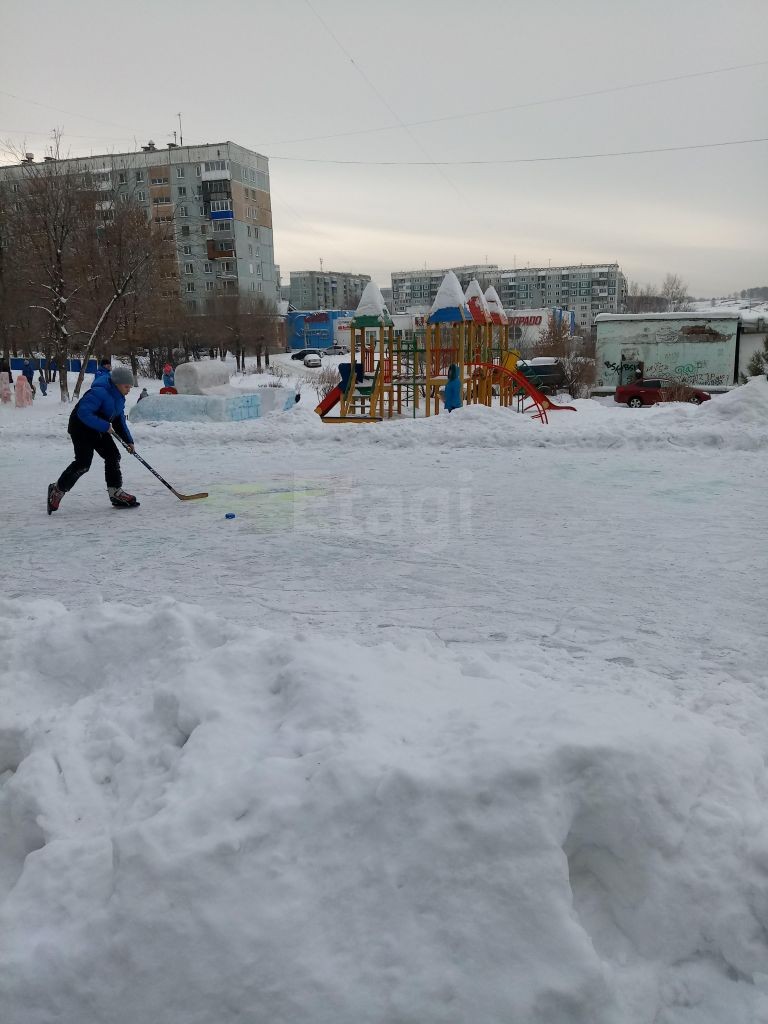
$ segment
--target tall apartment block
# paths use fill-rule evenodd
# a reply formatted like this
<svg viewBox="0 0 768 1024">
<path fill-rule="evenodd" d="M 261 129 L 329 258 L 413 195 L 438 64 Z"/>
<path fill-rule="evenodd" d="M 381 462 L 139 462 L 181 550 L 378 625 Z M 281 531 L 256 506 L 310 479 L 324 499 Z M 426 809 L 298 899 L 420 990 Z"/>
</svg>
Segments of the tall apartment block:
<svg viewBox="0 0 768 1024">
<path fill-rule="evenodd" d="M 619 313 L 624 311 L 627 292 L 626 278 L 617 263 L 609 264 L 579 265 L 499 271 L 493 282 L 504 308 L 538 308 L 557 306 L 574 311 L 576 324 L 583 330 L 590 330 L 598 313 L 609 312 Z"/>
<path fill-rule="evenodd" d="M 449 268 L 391 272 L 392 288 L 392 313 L 404 313 L 411 306 L 430 306 L 446 273 L 452 268 L 464 290 L 472 279 L 476 278 L 482 283 L 491 283 L 490 274 L 498 274 L 499 268 L 494 264 L 485 264 Z"/>
<path fill-rule="evenodd" d="M 355 308 L 365 287 L 371 280 L 369 275 L 324 271 L 290 271 L 289 303 L 297 310 L 350 309 Z"/>
<path fill-rule="evenodd" d="M 170 146 L 159 151 L 152 142 L 137 152 L 74 158 L 70 161 L 87 171 L 95 188 L 105 192 L 104 206 L 131 195 L 155 223 L 173 223 L 176 242 L 181 297 L 191 313 L 203 313 L 210 309 L 217 295 L 263 296 L 276 303 L 279 298 L 279 274 L 274 257 L 268 158 L 230 142 L 192 146 Z M 22 166 L 0 168 L 0 180 L 22 176 Z"/>
<path fill-rule="evenodd" d="M 439 285 L 448 269 L 453 269 L 464 289 L 474 276 L 483 284 L 493 284 L 505 309 L 557 306 L 574 311 L 576 323 L 583 330 L 591 330 L 595 315 L 604 312 L 623 312 L 628 287 L 625 276 L 617 263 L 503 270 L 494 264 L 427 270 L 392 272 L 393 312 L 403 312 L 410 306 L 429 306 L 435 297 Z"/>
</svg>

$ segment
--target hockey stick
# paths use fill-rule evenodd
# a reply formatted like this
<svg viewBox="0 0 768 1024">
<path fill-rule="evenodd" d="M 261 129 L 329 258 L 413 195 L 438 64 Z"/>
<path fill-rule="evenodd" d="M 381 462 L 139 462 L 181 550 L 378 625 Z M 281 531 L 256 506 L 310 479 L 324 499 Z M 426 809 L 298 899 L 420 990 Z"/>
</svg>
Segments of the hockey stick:
<svg viewBox="0 0 768 1024">
<path fill-rule="evenodd" d="M 130 452 L 128 444 L 120 437 L 115 432 L 114 436 L 118 438 L 123 447 L 129 452 L 179 499 L 185 501 L 200 499 L 208 497 L 208 492 L 202 492 L 191 494 L 183 494 L 179 492 L 174 488 L 147 462 L 135 451 Z"/>
</svg>

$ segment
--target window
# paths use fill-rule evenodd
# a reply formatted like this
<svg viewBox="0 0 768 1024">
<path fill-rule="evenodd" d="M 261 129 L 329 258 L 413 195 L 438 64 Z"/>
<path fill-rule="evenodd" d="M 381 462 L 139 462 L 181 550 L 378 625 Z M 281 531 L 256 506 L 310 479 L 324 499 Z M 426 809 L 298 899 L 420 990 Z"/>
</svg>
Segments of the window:
<svg viewBox="0 0 768 1024">
<path fill-rule="evenodd" d="M 197 309 L 197 304 L 195 300 L 190 300 L 192 301 L 187 302 L 187 308 L 190 313 L 195 313 Z"/>
<path fill-rule="evenodd" d="M 194 264 L 191 262 L 186 262 L 184 265 L 184 274 L 190 275 L 194 273 Z"/>
<path fill-rule="evenodd" d="M 192 253 L 192 246 L 188 244 L 183 246 L 183 254 L 186 255 L 191 255 Z"/>
<path fill-rule="evenodd" d="M 186 282 L 185 287 L 186 292 L 190 293 L 195 291 L 195 286 L 194 282 Z"/>
<path fill-rule="evenodd" d="M 135 192 L 135 197 L 138 202 L 146 202 L 146 194 L 143 190 L 139 190 Z"/>
<path fill-rule="evenodd" d="M 177 189 L 177 193 L 178 197 L 186 197 L 187 193 L 187 190 L 185 186 L 179 186 Z"/>
<path fill-rule="evenodd" d="M 120 171 L 118 175 L 118 184 L 127 184 L 127 173 L 124 171 Z"/>
<path fill-rule="evenodd" d="M 217 212 L 232 211 L 232 200 L 212 200 L 210 206 L 212 212 Z"/>
<path fill-rule="evenodd" d="M 222 273 L 233 273 L 234 263 L 231 261 L 224 260 L 226 261 L 222 261 L 220 265 Z"/>
<path fill-rule="evenodd" d="M 177 166 L 176 171 L 176 177 L 179 178 L 184 178 L 185 175 L 185 171 L 183 166 Z"/>
<path fill-rule="evenodd" d="M 165 177 L 156 177 L 151 179 L 151 185 L 161 185 L 168 184 L 169 180 L 167 176 Z"/>
<path fill-rule="evenodd" d="M 253 263 L 250 263 L 249 266 L 249 271 L 252 276 L 254 273 L 254 267 Z"/>
<path fill-rule="evenodd" d="M 211 262 L 204 262 L 204 273 L 208 274 L 212 273 L 213 269 L 213 266 Z"/>
<path fill-rule="evenodd" d="M 142 183 L 145 181 L 144 174 L 143 170 L 137 170 L 135 173 L 135 179 L 137 183 Z"/>
<path fill-rule="evenodd" d="M 215 288 L 215 282 L 212 280 L 210 280 L 205 282 L 205 287 L 206 291 L 213 291 Z"/>
<path fill-rule="evenodd" d="M 201 177 L 201 166 L 197 164 L 196 169 L 196 175 L 197 177 Z"/>
<path fill-rule="evenodd" d="M 224 160 L 216 160 L 214 161 L 205 162 L 204 168 L 206 172 L 219 171 L 227 170 L 229 167 L 229 162 Z"/>
<path fill-rule="evenodd" d="M 203 206 L 200 206 L 199 209 L 199 216 L 203 217 L 204 215 L 205 217 L 205 211 Z"/>
<path fill-rule="evenodd" d="M 205 235 L 207 232 L 207 224 L 201 224 L 200 228 L 201 234 Z"/>
<path fill-rule="evenodd" d="M 225 232 L 231 234 L 233 229 L 232 225 L 233 221 L 228 219 L 226 220 L 213 221 L 213 231 L 221 233 Z"/>
<path fill-rule="evenodd" d="M 248 247 L 248 253 L 251 257 L 253 254 L 253 248 L 252 244 L 249 244 Z"/>
<path fill-rule="evenodd" d="M 190 229 L 188 225 L 183 225 L 181 229 L 181 236 L 186 237 L 190 235 Z M 168 218 L 169 220 L 173 218 Z"/>
<path fill-rule="evenodd" d="M 185 218 L 189 217 L 189 211 L 187 206 L 179 206 L 179 215 Z"/>
<path fill-rule="evenodd" d="M 248 225 L 247 228 L 247 236 L 250 237 L 252 236 L 252 230 L 250 225 Z"/>
</svg>

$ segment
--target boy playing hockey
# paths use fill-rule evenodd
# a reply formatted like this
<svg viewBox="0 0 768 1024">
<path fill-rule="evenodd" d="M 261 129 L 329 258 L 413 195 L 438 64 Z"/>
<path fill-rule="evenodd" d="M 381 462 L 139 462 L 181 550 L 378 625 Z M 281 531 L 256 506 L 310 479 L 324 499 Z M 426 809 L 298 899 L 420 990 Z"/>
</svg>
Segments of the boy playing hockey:
<svg viewBox="0 0 768 1024">
<path fill-rule="evenodd" d="M 112 436 L 119 436 L 133 453 L 134 443 L 125 418 L 125 399 L 133 385 L 133 376 L 130 368 L 119 366 L 110 373 L 97 378 L 72 411 L 68 426 L 74 449 L 75 459 L 63 472 L 57 482 L 49 485 L 47 508 L 49 515 L 58 509 L 62 498 L 89 469 L 95 451 L 104 459 L 106 484 L 112 506 L 119 508 L 137 507 L 139 503 L 134 496 L 123 490 L 119 451 Z"/>
</svg>

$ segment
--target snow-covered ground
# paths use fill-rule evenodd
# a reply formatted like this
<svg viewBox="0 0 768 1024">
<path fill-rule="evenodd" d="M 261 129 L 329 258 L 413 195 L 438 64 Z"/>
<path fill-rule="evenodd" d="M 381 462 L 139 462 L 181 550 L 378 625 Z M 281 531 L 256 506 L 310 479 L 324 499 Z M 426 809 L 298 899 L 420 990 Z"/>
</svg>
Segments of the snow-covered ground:
<svg viewBox="0 0 768 1024">
<path fill-rule="evenodd" d="M 467 409 L 428 420 L 331 427 L 313 414 L 313 391 L 292 411 L 241 424 L 138 424 L 137 450 L 181 491 L 209 490 L 207 501 L 180 503 L 131 457 L 122 459 L 127 486 L 143 502 L 138 510 L 116 511 L 107 504 L 100 460 L 49 518 L 44 493 L 72 456 L 55 390 L 28 410 L 0 408 L 0 471 L 4 580 L 0 609 L 0 1016 L 3 1024 L 505 1024 L 762 1024 L 768 1021 L 768 714 L 765 657 L 768 382 L 756 380 L 704 405 L 631 410 L 606 402 L 580 402 L 544 427 L 508 410 Z"/>
</svg>

